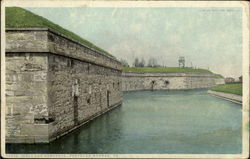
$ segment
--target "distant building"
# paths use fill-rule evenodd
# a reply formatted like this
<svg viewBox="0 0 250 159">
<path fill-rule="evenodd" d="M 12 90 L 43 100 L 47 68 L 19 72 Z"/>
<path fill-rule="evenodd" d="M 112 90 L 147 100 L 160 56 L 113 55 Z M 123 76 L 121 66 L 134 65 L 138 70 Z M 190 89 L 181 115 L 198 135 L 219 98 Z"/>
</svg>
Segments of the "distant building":
<svg viewBox="0 0 250 159">
<path fill-rule="evenodd" d="M 225 83 L 231 83 L 235 82 L 235 79 L 231 77 L 227 77 L 226 79 L 225 77 Z"/>
</svg>

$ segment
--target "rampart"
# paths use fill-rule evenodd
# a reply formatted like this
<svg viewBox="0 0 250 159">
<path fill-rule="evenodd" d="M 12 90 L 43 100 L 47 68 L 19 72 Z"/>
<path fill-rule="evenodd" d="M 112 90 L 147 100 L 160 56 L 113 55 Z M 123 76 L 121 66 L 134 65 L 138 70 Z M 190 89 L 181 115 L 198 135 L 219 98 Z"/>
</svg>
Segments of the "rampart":
<svg viewBox="0 0 250 159">
<path fill-rule="evenodd" d="M 103 54 L 63 35 L 46 28 L 38 28 L 34 29 L 6 29 L 6 125 L 6 143 L 47 143 L 65 134 L 107 111 L 108 111 L 122 103 L 121 64 L 116 59 L 111 56 Z"/>
<path fill-rule="evenodd" d="M 122 75 L 122 90 L 125 91 L 149 90 L 177 90 L 196 89 L 207 88 L 220 84 L 224 84 L 224 78 L 222 78 L 214 77 L 214 74 L 210 73 L 145 73 L 127 72 L 123 72 Z"/>
<path fill-rule="evenodd" d="M 224 79 L 215 77 L 213 73 L 148 73 L 122 72 L 121 64 L 113 57 L 99 52 L 63 35 L 49 29 L 44 28 L 6 29 L 6 131 L 6 143 L 47 143 L 73 130 L 96 117 L 118 106 L 122 103 L 122 91 L 149 90 L 158 90 L 191 89 L 208 88 L 220 84 L 224 84 Z"/>
<path fill-rule="evenodd" d="M 222 92 L 215 91 L 209 90 L 208 89 L 208 93 L 213 96 L 224 99 L 230 101 L 231 101 L 238 104 L 242 104 L 242 96 L 230 93 Z"/>
</svg>

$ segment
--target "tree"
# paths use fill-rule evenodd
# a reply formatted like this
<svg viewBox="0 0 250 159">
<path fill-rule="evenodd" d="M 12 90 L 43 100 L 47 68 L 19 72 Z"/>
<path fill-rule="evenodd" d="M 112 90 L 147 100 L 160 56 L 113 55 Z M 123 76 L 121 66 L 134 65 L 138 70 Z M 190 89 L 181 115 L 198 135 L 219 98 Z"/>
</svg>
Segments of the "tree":
<svg viewBox="0 0 250 159">
<path fill-rule="evenodd" d="M 135 58 L 134 64 L 133 62 L 134 67 L 140 67 L 139 64 L 139 59 L 137 58 Z"/>
<path fill-rule="evenodd" d="M 139 63 L 139 67 L 144 67 L 145 65 L 145 59 L 144 61 L 143 57 Z"/>
<path fill-rule="evenodd" d="M 120 61 L 122 65 L 122 66 L 127 67 L 129 67 L 129 65 L 125 59 L 120 59 Z"/>
<path fill-rule="evenodd" d="M 148 61 L 148 65 L 146 66 L 151 67 L 155 67 L 159 66 L 159 65 L 156 59 L 154 58 L 150 58 Z"/>
</svg>

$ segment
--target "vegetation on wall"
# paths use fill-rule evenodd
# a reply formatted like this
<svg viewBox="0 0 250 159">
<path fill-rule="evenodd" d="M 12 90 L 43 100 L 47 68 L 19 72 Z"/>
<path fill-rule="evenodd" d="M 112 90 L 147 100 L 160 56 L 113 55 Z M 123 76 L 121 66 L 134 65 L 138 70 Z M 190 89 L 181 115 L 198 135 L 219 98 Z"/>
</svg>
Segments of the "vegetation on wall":
<svg viewBox="0 0 250 159">
<path fill-rule="evenodd" d="M 5 8 L 6 22 L 6 28 L 48 28 L 60 33 L 81 43 L 102 53 L 110 56 L 114 57 L 106 51 L 98 47 L 92 43 L 84 39 L 72 32 L 63 28 L 60 26 L 44 18 L 29 11 L 19 7 L 7 7 Z"/>
<path fill-rule="evenodd" d="M 187 68 L 171 67 L 123 67 L 123 71 L 139 72 L 152 73 L 157 73 L 155 72 L 162 73 L 168 73 L 166 72 L 173 73 L 182 73 L 193 72 L 208 73 L 212 73 L 211 71 L 204 69 L 199 69 Z"/>
<path fill-rule="evenodd" d="M 222 75 L 218 74 L 214 74 L 213 77 L 224 78 Z"/>
<path fill-rule="evenodd" d="M 225 84 L 216 86 L 211 89 L 212 91 L 216 91 L 221 92 L 230 93 L 238 95 L 242 95 L 242 83 L 233 83 L 231 84 Z"/>
</svg>

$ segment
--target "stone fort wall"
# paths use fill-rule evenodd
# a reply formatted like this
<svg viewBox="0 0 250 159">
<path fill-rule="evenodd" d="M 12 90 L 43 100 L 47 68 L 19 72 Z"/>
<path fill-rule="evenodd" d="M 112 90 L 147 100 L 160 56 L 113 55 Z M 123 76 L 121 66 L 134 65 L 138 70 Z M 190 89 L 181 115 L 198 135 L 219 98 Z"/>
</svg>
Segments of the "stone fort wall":
<svg viewBox="0 0 250 159">
<path fill-rule="evenodd" d="M 102 54 L 82 44 L 49 29 L 39 28 L 34 29 L 6 29 L 6 143 L 47 143 L 65 134 L 82 125 L 92 119 L 108 111 L 121 104 L 122 100 L 122 91 L 149 90 L 193 89 L 208 88 L 218 84 L 224 84 L 224 78 L 214 78 L 213 74 L 195 73 L 144 73 L 122 72 L 120 63 L 114 58 L 110 56 Z"/>
<path fill-rule="evenodd" d="M 117 60 L 110 56 L 104 55 L 73 40 L 51 30 L 50 29 L 7 29 L 6 32 L 6 143 L 46 143 L 55 139 L 69 132 L 90 120 L 121 104 L 122 100 L 121 69 L 121 65 Z"/>
<path fill-rule="evenodd" d="M 149 90 L 177 90 L 196 89 L 207 88 L 220 84 L 224 84 L 224 78 L 221 78 L 213 77 L 213 74 L 207 73 L 143 73 L 127 72 L 123 72 L 122 75 L 122 90 L 124 91 L 128 91 Z"/>
</svg>

